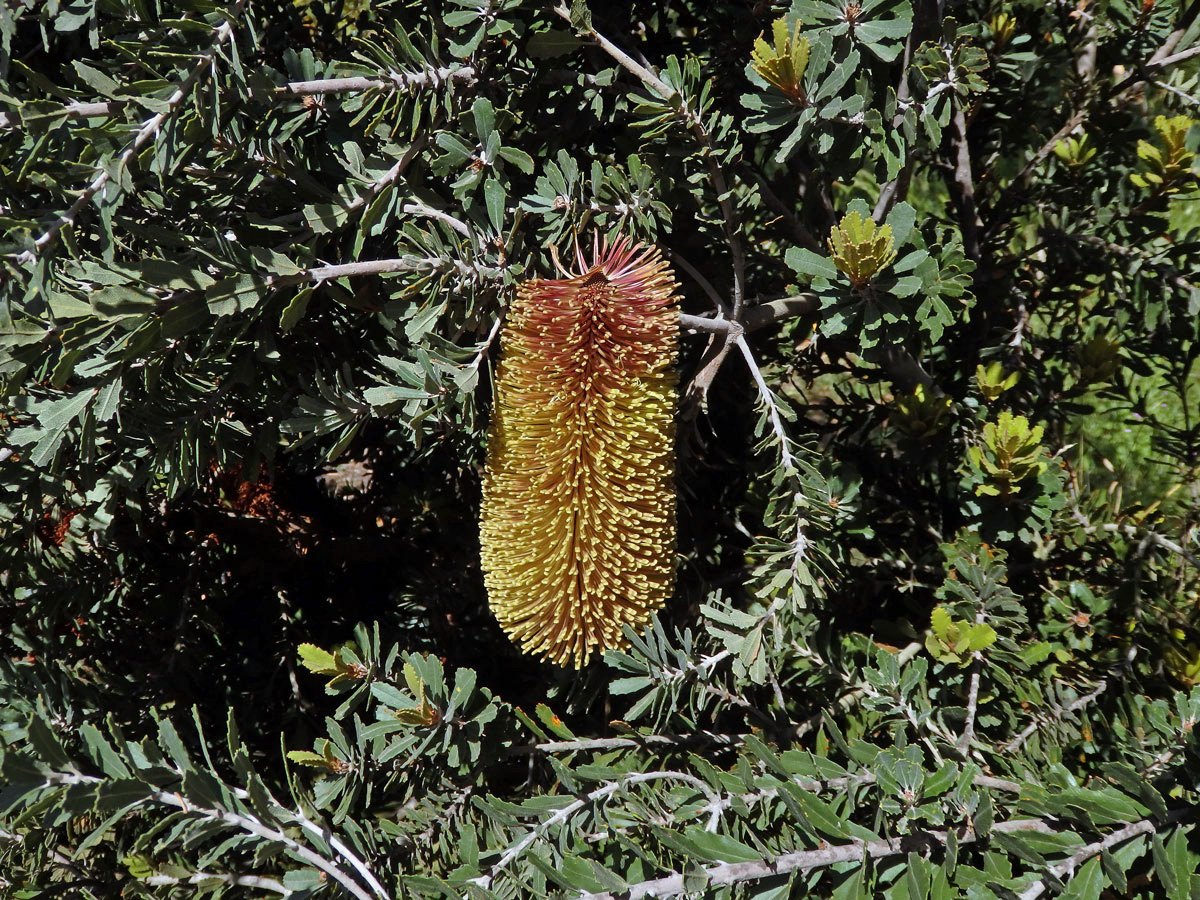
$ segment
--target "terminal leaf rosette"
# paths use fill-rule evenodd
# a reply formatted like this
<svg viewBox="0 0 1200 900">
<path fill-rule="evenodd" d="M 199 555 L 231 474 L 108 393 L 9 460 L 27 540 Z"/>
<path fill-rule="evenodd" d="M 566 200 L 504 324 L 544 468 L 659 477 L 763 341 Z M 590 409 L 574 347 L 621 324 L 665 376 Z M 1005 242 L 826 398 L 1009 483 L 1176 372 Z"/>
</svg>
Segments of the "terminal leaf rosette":
<svg viewBox="0 0 1200 900">
<path fill-rule="evenodd" d="M 775 20 L 773 24 L 773 47 L 760 35 L 752 51 L 752 68 L 759 76 L 782 92 L 795 103 L 802 105 L 805 101 L 803 81 L 810 54 L 810 41 L 801 35 L 801 23 L 796 21 L 792 35 L 788 33 L 786 17 Z"/>
<path fill-rule="evenodd" d="M 596 244 L 590 264 L 576 249 L 577 272 L 558 280 L 531 280 L 521 285 L 504 327 L 481 510 L 481 560 L 490 604 L 502 628 L 523 649 L 561 665 L 583 666 L 592 654 L 624 645 L 623 626 L 643 627 L 668 597 L 673 586 L 675 537 L 674 424 L 679 315 L 675 280 L 657 250 L 623 240 Z"/>
<path fill-rule="evenodd" d="M 869 216 L 864 217 L 857 210 L 851 210 L 833 230 L 828 241 L 834 265 L 848 277 L 855 288 L 861 288 L 896 258 L 892 227 L 886 224 L 880 226 Z"/>
</svg>

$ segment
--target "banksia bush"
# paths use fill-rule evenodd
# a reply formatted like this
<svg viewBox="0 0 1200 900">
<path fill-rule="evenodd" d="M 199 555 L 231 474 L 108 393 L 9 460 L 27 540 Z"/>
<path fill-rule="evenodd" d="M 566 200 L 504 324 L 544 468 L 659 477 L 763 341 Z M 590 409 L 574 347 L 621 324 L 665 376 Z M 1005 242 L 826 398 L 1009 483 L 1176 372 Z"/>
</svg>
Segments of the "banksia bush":
<svg viewBox="0 0 1200 900">
<path fill-rule="evenodd" d="M 614 898 L 981 900 L 1200 900 L 1200 365 L 1197 3 L 860 0 L 605 2 L 598 0 L 23 1 L 0 9 L 0 897 L 159 900 L 608 900 Z M 555 270 L 544 247 L 583 246 Z"/>
<path fill-rule="evenodd" d="M 678 320 L 674 281 L 657 251 L 622 240 L 598 246 L 589 265 L 577 250 L 578 273 L 559 280 L 532 280 L 521 286 L 502 335 L 502 350 L 481 515 L 481 555 L 490 604 L 504 630 L 523 648 L 557 663 L 582 666 L 593 652 L 623 645 L 622 626 L 642 627 L 667 598 L 673 583 L 674 526 L 674 409 Z"/>
</svg>

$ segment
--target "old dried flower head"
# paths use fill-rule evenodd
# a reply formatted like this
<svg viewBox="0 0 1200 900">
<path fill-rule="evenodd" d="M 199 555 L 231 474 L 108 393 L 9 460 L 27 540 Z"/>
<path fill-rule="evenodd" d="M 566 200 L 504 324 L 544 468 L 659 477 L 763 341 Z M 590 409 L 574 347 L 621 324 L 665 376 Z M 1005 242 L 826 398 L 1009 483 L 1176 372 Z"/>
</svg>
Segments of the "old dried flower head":
<svg viewBox="0 0 1200 900">
<path fill-rule="evenodd" d="M 521 285 L 501 336 L 502 347 L 481 512 L 481 558 L 491 606 L 504 630 L 524 649 L 560 664 L 582 666 L 593 653 L 622 646 L 622 626 L 642 627 L 667 598 L 673 585 L 675 513 L 673 444 L 678 330 L 677 286 L 657 250 L 621 240 L 596 244 L 590 264 L 576 249 L 577 272 L 558 280 L 532 280 Z"/>
</svg>

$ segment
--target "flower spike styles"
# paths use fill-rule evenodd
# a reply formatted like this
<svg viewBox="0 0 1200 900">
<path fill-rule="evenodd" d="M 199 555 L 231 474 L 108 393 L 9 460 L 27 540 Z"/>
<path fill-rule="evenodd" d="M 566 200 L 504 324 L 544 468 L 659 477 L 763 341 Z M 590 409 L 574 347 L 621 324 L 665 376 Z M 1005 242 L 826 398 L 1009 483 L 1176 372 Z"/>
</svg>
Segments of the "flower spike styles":
<svg viewBox="0 0 1200 900">
<path fill-rule="evenodd" d="M 501 335 L 502 356 L 498 374 L 481 513 L 481 559 L 491 607 L 504 630 L 523 649 L 561 665 L 583 666 L 593 653 L 624 646 L 623 625 L 641 628 L 667 599 L 673 586 L 675 537 L 674 422 L 678 336 L 677 285 L 657 250 L 621 239 L 595 244 L 590 266 L 576 247 L 577 275 L 562 269 L 561 280 L 532 280 L 520 286 Z"/>
</svg>

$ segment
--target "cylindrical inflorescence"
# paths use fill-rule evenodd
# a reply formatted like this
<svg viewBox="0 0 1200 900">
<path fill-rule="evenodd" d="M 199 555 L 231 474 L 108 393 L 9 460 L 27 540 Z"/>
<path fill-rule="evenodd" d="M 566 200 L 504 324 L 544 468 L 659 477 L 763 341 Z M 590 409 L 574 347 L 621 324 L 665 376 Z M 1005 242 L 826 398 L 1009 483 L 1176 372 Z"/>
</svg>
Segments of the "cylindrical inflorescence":
<svg viewBox="0 0 1200 900">
<path fill-rule="evenodd" d="M 657 250 L 621 240 L 596 247 L 589 267 L 577 249 L 578 274 L 559 280 L 532 280 L 521 285 L 501 335 L 502 352 L 491 428 L 481 516 L 481 557 L 491 607 L 504 630 L 525 650 L 562 665 L 584 666 L 592 653 L 623 646 L 622 626 L 642 627 L 669 596 L 673 584 L 675 539 L 674 420 L 679 315 L 675 281 Z"/>
</svg>

